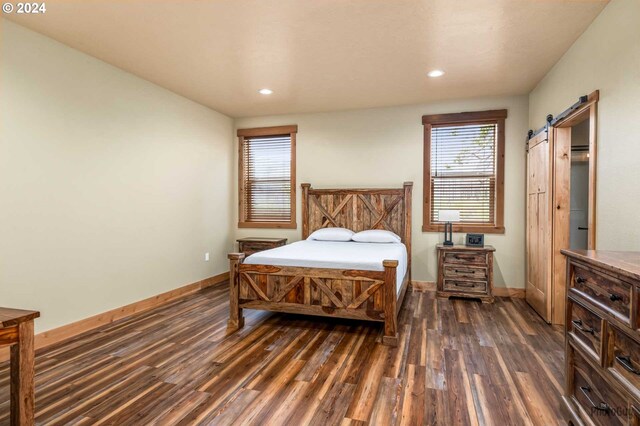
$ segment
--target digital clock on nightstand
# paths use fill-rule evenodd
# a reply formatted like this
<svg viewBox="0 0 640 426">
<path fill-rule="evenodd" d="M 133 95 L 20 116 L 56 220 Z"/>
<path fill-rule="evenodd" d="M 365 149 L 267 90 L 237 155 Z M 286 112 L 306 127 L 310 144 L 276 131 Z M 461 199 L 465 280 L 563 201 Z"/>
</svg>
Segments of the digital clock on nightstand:
<svg viewBox="0 0 640 426">
<path fill-rule="evenodd" d="M 466 235 L 466 246 L 471 247 L 484 247 L 484 234 L 472 234 L 470 233 Z"/>
</svg>

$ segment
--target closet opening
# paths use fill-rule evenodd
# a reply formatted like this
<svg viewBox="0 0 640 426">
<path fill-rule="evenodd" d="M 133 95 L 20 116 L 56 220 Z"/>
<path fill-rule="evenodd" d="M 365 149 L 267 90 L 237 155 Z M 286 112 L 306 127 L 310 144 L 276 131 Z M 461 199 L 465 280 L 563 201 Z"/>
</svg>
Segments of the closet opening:
<svg viewBox="0 0 640 426">
<path fill-rule="evenodd" d="M 589 118 L 571 127 L 571 153 L 570 176 L 570 205 L 569 248 L 574 249 L 588 249 L 588 227 L 589 223 L 588 219 L 589 203 L 589 166 L 590 157 L 589 150 Z"/>
</svg>

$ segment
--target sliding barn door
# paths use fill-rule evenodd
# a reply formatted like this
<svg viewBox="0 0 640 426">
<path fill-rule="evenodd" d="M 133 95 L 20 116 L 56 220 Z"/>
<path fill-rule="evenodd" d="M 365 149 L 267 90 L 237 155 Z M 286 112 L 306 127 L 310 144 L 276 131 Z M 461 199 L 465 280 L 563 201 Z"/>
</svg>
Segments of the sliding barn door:
<svg viewBox="0 0 640 426">
<path fill-rule="evenodd" d="M 552 299 L 551 288 L 551 228 L 552 224 L 550 180 L 553 142 L 551 132 L 544 130 L 529 140 L 527 155 L 527 212 L 526 219 L 527 249 L 526 300 L 548 323 L 551 319 L 551 303 Z"/>
</svg>

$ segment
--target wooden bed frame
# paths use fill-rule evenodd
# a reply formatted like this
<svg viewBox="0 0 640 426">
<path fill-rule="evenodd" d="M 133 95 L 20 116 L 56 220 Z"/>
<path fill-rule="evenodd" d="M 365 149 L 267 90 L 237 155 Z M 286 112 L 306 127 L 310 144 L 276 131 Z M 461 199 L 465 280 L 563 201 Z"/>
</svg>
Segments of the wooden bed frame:
<svg viewBox="0 0 640 426">
<path fill-rule="evenodd" d="M 392 189 L 314 189 L 308 184 L 302 184 L 302 238 L 306 239 L 315 230 L 328 227 L 345 227 L 356 232 L 372 229 L 385 229 L 400 235 L 407 249 L 407 270 L 399 294 L 396 285 L 397 260 L 383 260 L 383 271 L 350 270 L 339 269 L 243 264 L 244 253 L 232 253 L 228 255 L 230 262 L 230 308 L 229 329 L 235 330 L 244 326 L 243 308 L 292 313 L 384 322 L 383 344 L 396 346 L 398 341 L 397 317 L 411 277 L 411 212 L 412 182 L 405 182 L 402 188 Z"/>
</svg>

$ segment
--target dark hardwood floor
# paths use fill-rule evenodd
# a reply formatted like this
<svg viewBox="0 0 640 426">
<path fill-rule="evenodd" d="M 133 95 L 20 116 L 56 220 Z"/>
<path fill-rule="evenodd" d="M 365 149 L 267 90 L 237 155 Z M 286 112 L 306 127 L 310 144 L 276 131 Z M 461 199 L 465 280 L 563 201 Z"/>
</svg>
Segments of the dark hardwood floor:
<svg viewBox="0 0 640 426">
<path fill-rule="evenodd" d="M 227 286 L 210 288 L 166 306 L 131 317 L 38 353 L 36 369 L 36 420 L 38 424 L 320 424 L 442 424 L 553 425 L 562 423 L 559 397 L 563 380 L 563 336 L 560 328 L 547 326 L 522 300 L 497 298 L 493 306 L 465 300 L 436 300 L 433 292 L 408 291 L 400 316 L 400 345 L 394 349 L 380 344 L 381 324 L 246 311 L 246 327 L 235 334 L 226 335 L 228 308 Z M 0 425 L 8 422 L 9 396 L 7 363 L 0 365 Z"/>
</svg>

